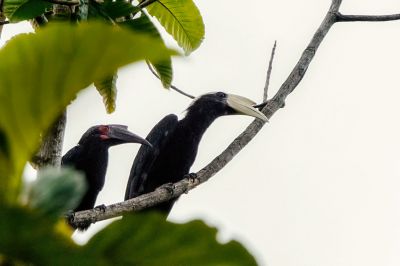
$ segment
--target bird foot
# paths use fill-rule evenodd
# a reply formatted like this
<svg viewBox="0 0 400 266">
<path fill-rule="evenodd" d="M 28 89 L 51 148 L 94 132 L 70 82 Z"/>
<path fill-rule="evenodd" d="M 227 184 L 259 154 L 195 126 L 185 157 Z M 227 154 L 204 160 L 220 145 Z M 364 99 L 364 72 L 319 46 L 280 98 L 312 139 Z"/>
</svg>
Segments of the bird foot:
<svg viewBox="0 0 400 266">
<path fill-rule="evenodd" d="M 162 189 L 166 190 L 169 194 L 173 195 L 174 193 L 175 185 L 172 183 L 167 183 L 163 185 L 158 188 L 158 189 Z"/>
<path fill-rule="evenodd" d="M 106 206 L 103 204 L 97 206 L 93 209 L 98 210 L 104 213 L 106 210 Z"/>
<path fill-rule="evenodd" d="M 198 175 L 195 173 L 191 173 L 187 174 L 183 177 L 187 179 L 188 179 L 189 182 L 194 183 L 199 180 Z"/>
<path fill-rule="evenodd" d="M 73 210 L 69 210 L 65 215 L 65 219 L 66 219 L 68 224 L 74 229 L 78 229 L 79 231 L 83 231 L 87 230 L 87 229 L 91 224 L 91 222 L 86 222 L 76 223 L 74 222 L 75 218 L 75 213 Z M 105 207 L 104 204 L 103 206 Z"/>
<path fill-rule="evenodd" d="M 71 224 L 73 223 L 75 218 L 75 214 L 74 211 L 70 210 L 69 209 L 65 215 L 65 217 L 68 223 Z"/>
</svg>

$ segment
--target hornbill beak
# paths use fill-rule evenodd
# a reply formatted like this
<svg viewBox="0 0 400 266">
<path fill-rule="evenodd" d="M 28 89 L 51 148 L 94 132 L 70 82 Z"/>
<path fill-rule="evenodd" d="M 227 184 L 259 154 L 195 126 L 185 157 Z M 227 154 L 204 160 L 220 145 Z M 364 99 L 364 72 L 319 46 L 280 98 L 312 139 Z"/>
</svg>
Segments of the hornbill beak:
<svg viewBox="0 0 400 266">
<path fill-rule="evenodd" d="M 148 141 L 137 135 L 127 130 L 128 127 L 123 125 L 109 125 L 109 129 L 108 136 L 111 139 L 119 140 L 124 142 L 125 143 L 139 143 L 152 147 L 152 146 Z"/>
<path fill-rule="evenodd" d="M 268 122 L 268 118 L 261 112 L 257 109 L 253 107 L 256 103 L 249 99 L 248 98 L 237 95 L 232 94 L 228 94 L 227 97 L 227 104 L 239 114 L 247 115 L 250 116 L 261 119 L 264 122 Z"/>
</svg>

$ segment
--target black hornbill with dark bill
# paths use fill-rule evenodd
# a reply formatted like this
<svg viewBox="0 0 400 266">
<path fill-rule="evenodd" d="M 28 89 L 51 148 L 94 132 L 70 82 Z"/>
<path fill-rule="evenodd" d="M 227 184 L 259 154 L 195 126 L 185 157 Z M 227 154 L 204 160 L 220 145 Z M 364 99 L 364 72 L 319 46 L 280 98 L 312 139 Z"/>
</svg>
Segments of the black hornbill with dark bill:
<svg viewBox="0 0 400 266">
<path fill-rule="evenodd" d="M 153 150 L 145 146 L 141 146 L 132 166 L 126 190 L 125 200 L 139 196 L 139 195 L 151 192 L 161 185 L 180 181 L 187 175 L 196 157 L 199 143 L 204 133 L 214 120 L 220 116 L 240 114 L 255 117 L 265 122 L 268 121 L 267 117 L 254 107 L 255 103 L 249 99 L 244 97 L 220 92 L 203 95 L 195 99 L 188 108 L 185 117 L 179 121 L 176 115 L 172 114 L 166 116 L 157 124 L 153 128 L 146 138 L 153 146 Z M 149 209 L 151 210 L 157 210 L 168 214 L 176 200 L 175 199 L 160 204 Z"/>
<path fill-rule="evenodd" d="M 127 130 L 127 126 L 111 124 L 113 125 L 99 125 L 90 127 L 82 136 L 77 146 L 74 147 L 67 152 L 62 158 L 62 166 L 70 166 L 77 170 L 82 171 L 85 175 L 87 186 L 87 190 L 77 207 L 73 210 L 74 212 L 93 208 L 98 194 L 102 189 L 104 185 L 106 172 L 108 163 L 108 149 L 112 146 L 127 143 L 140 143 L 152 147 L 149 142 L 135 134 Z M 87 229 L 90 224 L 78 225 L 78 229 L 83 230 Z"/>
</svg>

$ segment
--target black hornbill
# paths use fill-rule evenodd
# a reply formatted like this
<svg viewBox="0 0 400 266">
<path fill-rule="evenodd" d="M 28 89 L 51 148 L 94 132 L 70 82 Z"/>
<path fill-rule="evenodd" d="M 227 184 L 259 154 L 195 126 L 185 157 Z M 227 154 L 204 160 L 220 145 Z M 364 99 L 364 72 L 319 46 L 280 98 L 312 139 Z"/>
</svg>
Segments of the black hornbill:
<svg viewBox="0 0 400 266">
<path fill-rule="evenodd" d="M 105 177 L 108 163 L 108 151 L 109 147 L 126 143 L 139 143 L 147 145 L 151 148 L 151 144 L 146 140 L 127 130 L 127 126 L 113 124 L 115 125 L 99 125 L 90 127 L 82 136 L 77 146 L 74 147 L 67 152 L 62 158 L 62 166 L 70 166 L 83 172 L 85 175 L 88 189 L 77 207 L 73 210 L 74 212 L 93 208 L 98 194 L 102 189 L 105 181 Z M 85 230 L 91 224 L 78 225 L 79 230 Z"/>
<path fill-rule="evenodd" d="M 199 143 L 204 133 L 214 120 L 221 116 L 239 114 L 251 116 L 258 118 L 266 122 L 268 118 L 254 107 L 255 103 L 249 99 L 240 96 L 219 92 L 202 95 L 195 99 L 188 108 L 185 117 L 179 121 L 176 115 L 172 114 L 166 116 L 157 124 L 153 128 L 146 138 L 153 146 L 153 150 L 145 146 L 141 146 L 132 166 L 126 190 L 125 200 L 139 196 L 139 195 L 151 192 L 161 185 L 178 181 L 183 179 L 188 173 L 196 157 Z M 157 210 L 168 214 L 176 200 L 171 200 L 150 208 L 152 210 Z"/>
</svg>

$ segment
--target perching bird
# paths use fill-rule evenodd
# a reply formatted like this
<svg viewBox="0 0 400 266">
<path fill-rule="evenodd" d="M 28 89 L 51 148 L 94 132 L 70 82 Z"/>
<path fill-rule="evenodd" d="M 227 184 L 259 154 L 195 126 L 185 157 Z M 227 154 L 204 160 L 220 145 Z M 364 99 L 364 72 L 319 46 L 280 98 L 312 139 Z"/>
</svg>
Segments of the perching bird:
<svg viewBox="0 0 400 266">
<path fill-rule="evenodd" d="M 176 115 L 172 114 L 165 117 L 156 125 L 153 128 L 146 138 L 153 146 L 153 150 L 143 145 L 139 150 L 133 163 L 130 174 L 126 190 L 125 200 L 139 196 L 139 195 L 151 192 L 161 185 L 180 181 L 187 175 L 196 157 L 199 143 L 204 133 L 214 120 L 221 116 L 239 114 L 251 116 L 258 118 L 265 122 L 268 121 L 267 117 L 254 107 L 255 103 L 249 99 L 240 96 L 218 92 L 203 95 L 195 99 L 188 108 L 186 115 L 183 119 L 179 120 Z M 168 214 L 176 200 L 172 200 L 160 204 L 150 209 L 160 211 Z"/>
<path fill-rule="evenodd" d="M 146 140 L 127 130 L 127 126 L 121 125 L 98 125 L 89 128 L 83 135 L 79 141 L 78 145 L 69 150 L 62 158 L 62 166 L 70 166 L 78 170 L 82 171 L 85 175 L 88 188 L 79 205 L 73 210 L 74 212 L 84 210 L 91 209 L 94 207 L 96 199 L 104 184 L 108 161 L 108 149 L 112 146 L 127 143 L 139 143 L 147 145 L 151 148 L 151 144 Z M 77 226 L 81 230 L 85 230 L 90 224 Z"/>
</svg>

